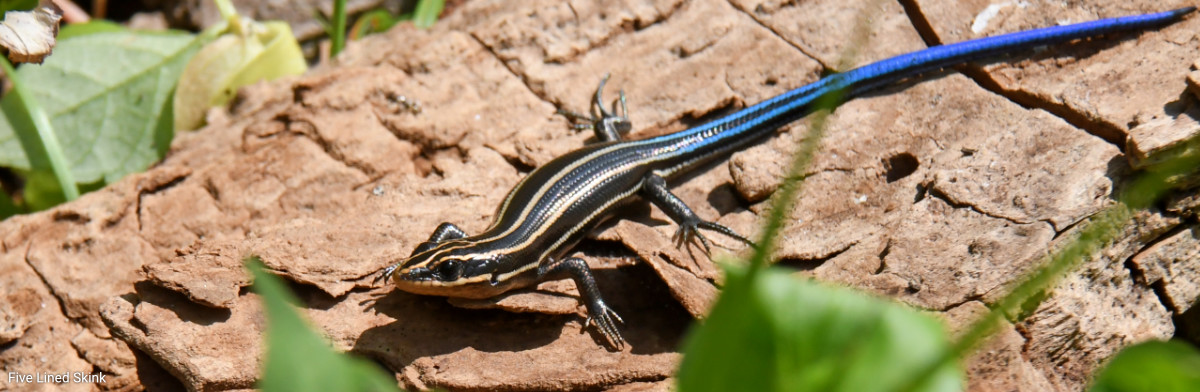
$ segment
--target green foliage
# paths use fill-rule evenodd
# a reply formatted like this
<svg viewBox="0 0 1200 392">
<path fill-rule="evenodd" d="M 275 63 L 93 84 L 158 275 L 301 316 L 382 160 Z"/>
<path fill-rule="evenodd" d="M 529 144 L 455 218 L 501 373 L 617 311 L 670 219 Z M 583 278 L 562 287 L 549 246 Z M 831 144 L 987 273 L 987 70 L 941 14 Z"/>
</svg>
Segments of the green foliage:
<svg viewBox="0 0 1200 392">
<path fill-rule="evenodd" d="M 345 6 L 346 0 L 334 0 L 333 18 L 333 22 L 331 38 L 331 56 L 335 56 L 342 51 L 345 44 L 346 36 L 346 26 L 347 18 Z"/>
<path fill-rule="evenodd" d="M 11 11 L 20 11 L 31 10 L 38 4 L 38 0 L 0 0 L 0 13 Z"/>
<path fill-rule="evenodd" d="M 1194 391 L 1200 388 L 1200 351 L 1189 344 L 1177 341 L 1149 341 L 1123 349 L 1097 376 L 1090 392 L 1136 392 L 1145 391 L 1168 392 L 1179 392 Z"/>
<path fill-rule="evenodd" d="M 80 196 L 73 176 L 57 135 L 34 93 L 26 86 L 27 80 L 15 72 L 7 58 L 0 58 L 0 66 L 13 84 L 13 90 L 0 100 L 0 112 L 7 121 L 15 126 L 15 138 L 19 147 L 16 151 L 27 164 L 26 170 L 33 174 L 32 178 L 42 180 L 42 182 L 32 182 L 44 193 L 40 195 L 35 194 L 30 204 L 38 207 L 41 200 L 72 200 Z M 10 140 L 14 135 L 13 128 L 8 128 Z M 0 132 L 0 141 L 4 135 Z"/>
<path fill-rule="evenodd" d="M 293 307 L 300 302 L 286 288 L 282 280 L 266 272 L 260 259 L 253 257 L 246 260 L 246 266 L 254 277 L 254 290 L 262 296 L 266 315 L 266 333 L 267 353 L 263 368 L 263 376 L 258 387 L 266 392 L 279 391 L 299 392 L 310 391 L 397 391 L 395 380 L 387 375 L 371 362 L 335 352 L 328 345 L 322 337 L 310 328 Z"/>
<path fill-rule="evenodd" d="M 126 31 L 125 27 L 113 22 L 105 20 L 92 20 L 85 23 L 68 24 L 62 27 L 57 37 L 59 41 L 71 38 L 98 33 L 109 33 Z"/>
<path fill-rule="evenodd" d="M 727 284 L 706 322 L 692 333 L 685 345 L 685 355 L 678 376 L 680 390 L 827 391 L 893 391 L 910 380 L 916 372 L 941 359 L 950 346 L 938 321 L 907 307 L 867 296 L 849 289 L 833 287 L 796 277 L 776 269 L 763 270 L 753 280 L 746 269 L 726 268 Z M 960 371 L 953 361 L 939 365 L 936 374 L 917 387 L 921 391 L 957 391 L 962 389 Z"/>
<path fill-rule="evenodd" d="M 103 182 L 111 183 L 130 173 L 141 171 L 160 158 L 165 146 L 156 145 L 156 141 L 169 140 L 173 131 L 162 119 L 171 116 L 170 97 L 185 63 L 202 43 L 197 37 L 187 34 L 170 34 L 121 31 L 83 35 L 60 41 L 54 53 L 41 65 L 24 65 L 16 74 L 29 88 L 28 95 L 42 105 L 59 139 L 75 181 L 83 183 Z M 14 133 L 14 127 L 25 128 L 25 124 L 7 116 L 0 123 L 0 165 L 26 171 L 34 168 Z"/>
<path fill-rule="evenodd" d="M 404 21 L 412 20 L 412 13 L 407 13 L 399 15 L 394 15 L 388 11 L 383 9 L 377 9 L 365 13 L 359 16 L 354 25 L 350 28 L 349 39 L 355 40 L 367 35 L 386 31 L 398 23 Z"/>
<path fill-rule="evenodd" d="M 21 213 L 23 211 L 16 205 L 15 205 L 10 195 L 0 188 L 0 219 Z"/>
<path fill-rule="evenodd" d="M 428 29 L 435 23 L 444 8 L 445 0 L 419 0 L 415 9 L 413 18 L 415 26 L 422 29 Z"/>
<path fill-rule="evenodd" d="M 345 33 L 344 24 L 337 24 L 339 16 L 336 1 L 333 21 L 327 21 L 318 14 L 316 16 L 328 35 L 332 38 L 331 53 L 335 55 L 340 52 L 339 40 L 343 42 L 343 34 L 349 40 L 357 40 L 367 35 L 386 31 L 398 23 L 406 21 L 413 21 L 418 28 L 430 28 L 444 8 L 444 1 L 434 0 L 419 0 L 414 11 L 395 14 L 383 8 L 372 10 L 359 15 L 353 25 Z M 425 20 L 415 20 L 418 13 L 424 15 Z"/>
<path fill-rule="evenodd" d="M 24 210 L 17 213 L 45 210 L 67 201 L 61 191 L 60 185 L 51 173 L 45 172 L 26 173 L 23 194 L 24 205 L 18 207 L 24 207 Z M 82 183 L 76 184 L 81 195 L 101 188 L 105 185 L 103 180 L 91 183 Z"/>
<path fill-rule="evenodd" d="M 25 181 L 22 195 L 24 203 L 23 206 L 26 210 L 33 211 L 40 211 L 68 201 L 58 180 L 52 172 L 44 171 L 33 171 L 25 174 Z M 78 192 L 73 183 L 72 188 Z"/>
<path fill-rule="evenodd" d="M 259 23 L 242 20 L 232 13 L 228 22 L 201 35 L 131 31 L 110 22 L 100 21 L 64 27 L 54 52 L 42 65 L 25 65 L 12 75 L 18 86 L 0 101 L 4 109 L 0 122 L 0 166 L 11 168 L 26 178 L 20 211 L 45 209 L 78 196 L 77 183 L 95 188 L 140 171 L 161 158 L 168 149 L 178 122 L 194 127 L 203 121 L 204 112 L 210 107 L 227 103 L 238 87 L 266 79 L 302 73 L 307 66 L 288 25 L 282 22 Z M 220 9 L 233 9 L 228 0 L 217 0 Z M 203 45 L 202 56 L 194 57 Z"/>
</svg>

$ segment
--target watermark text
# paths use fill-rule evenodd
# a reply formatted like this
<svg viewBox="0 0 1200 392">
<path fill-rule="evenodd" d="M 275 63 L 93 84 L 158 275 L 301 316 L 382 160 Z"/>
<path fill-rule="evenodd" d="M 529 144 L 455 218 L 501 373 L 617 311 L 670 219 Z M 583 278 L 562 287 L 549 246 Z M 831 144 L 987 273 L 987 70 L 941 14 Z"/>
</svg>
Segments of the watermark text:
<svg viewBox="0 0 1200 392">
<path fill-rule="evenodd" d="M 79 383 L 91 383 L 93 384 L 106 382 L 106 375 L 102 372 L 77 372 L 45 373 L 39 372 L 29 373 L 7 372 L 7 382 L 10 384 L 56 384 Z"/>
</svg>

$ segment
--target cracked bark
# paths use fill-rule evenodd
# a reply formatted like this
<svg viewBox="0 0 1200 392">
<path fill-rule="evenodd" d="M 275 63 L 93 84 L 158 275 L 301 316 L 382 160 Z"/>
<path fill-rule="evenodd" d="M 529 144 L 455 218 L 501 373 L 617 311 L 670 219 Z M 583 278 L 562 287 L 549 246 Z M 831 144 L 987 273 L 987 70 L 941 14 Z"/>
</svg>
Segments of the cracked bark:
<svg viewBox="0 0 1200 392">
<path fill-rule="evenodd" d="M 964 208 L 985 216 L 1010 222 L 1014 224 L 1025 224 L 1034 223 L 1031 221 L 1021 221 L 1010 217 L 988 213 L 989 212 L 981 210 L 978 206 L 970 204 L 969 202 L 957 201 L 953 199 L 942 191 L 936 188 L 936 184 L 931 183 L 926 185 L 928 190 L 927 195 L 941 200 L 955 208 Z M 1047 220 L 1042 220 L 1043 223 L 1051 223 Z"/>
<path fill-rule="evenodd" d="M 440 222 L 453 221 L 474 234 L 486 227 L 499 201 L 524 172 L 581 145 L 591 136 L 572 131 L 555 108 L 586 108 L 600 75 L 614 73 L 609 87 L 628 90 L 637 139 L 678 130 L 817 79 L 848 43 L 837 41 L 849 24 L 805 30 L 854 16 L 831 2 L 667 1 L 598 5 L 543 1 L 530 3 L 470 2 L 426 32 L 404 27 L 355 43 L 333 64 L 296 79 L 244 89 L 228 116 L 201 132 L 180 135 L 163 164 L 54 211 L 0 223 L 0 265 L 30 282 L 9 284 L 61 305 L 23 316 L 27 329 L 0 356 L 6 367 L 32 355 L 23 345 L 46 336 L 63 359 L 53 370 L 92 370 L 95 358 L 68 344 L 78 332 L 112 333 L 198 390 L 252 386 L 257 355 L 257 303 L 239 266 L 242 256 L 257 253 L 277 273 L 304 286 L 311 302 L 304 310 L 338 348 L 370 356 L 389 368 L 408 387 L 599 389 L 668 381 L 679 358 L 678 341 L 690 319 L 704 314 L 721 278 L 707 260 L 669 245 L 675 226 L 655 208 L 632 209 L 595 237 L 628 246 L 650 265 L 589 256 L 602 288 L 628 322 L 624 330 L 635 352 L 601 353 L 558 286 L 494 306 L 531 313 L 483 312 L 453 308 L 446 301 L 373 289 L 364 277 L 402 258 Z M 1194 48 L 1178 54 L 1200 18 L 1114 45 L 1067 45 L 1008 64 L 978 68 L 1003 86 L 992 90 L 979 75 L 942 74 L 848 102 L 836 111 L 781 242 L 780 257 L 804 262 L 812 276 L 887 295 L 945 316 L 952 327 L 965 324 L 1005 291 L 1006 285 L 1081 226 L 1077 224 L 1103 206 L 1127 171 L 1109 169 L 1122 164 L 1121 149 L 1096 138 L 1089 125 L 1037 109 L 1058 106 L 1113 124 L 1148 123 L 1166 100 L 1143 95 L 1184 89 L 1170 72 L 1132 73 L 1133 68 L 1174 69 L 1178 56 L 1200 57 Z M 1163 235 L 1167 228 L 1196 223 L 1183 196 L 1169 216 L 1146 213 L 1132 232 L 1067 279 L 1028 320 L 1004 327 L 968 364 L 970 389 L 1071 390 L 1080 389 L 1097 362 L 1134 341 L 1171 336 L 1170 314 L 1163 296 L 1186 288 L 1175 248 L 1191 249 L 1189 239 Z M 784 128 L 768 141 L 674 184 L 672 189 L 701 215 L 753 237 L 779 171 L 808 125 L 802 121 Z M 912 1 L 885 4 L 873 39 L 860 49 L 859 64 L 921 48 L 931 34 L 943 42 L 964 40 L 961 27 L 977 13 L 970 4 Z M 76 233 L 75 241 L 121 238 L 142 252 L 122 253 L 111 243 L 94 260 L 135 259 L 131 281 L 102 289 L 109 301 L 95 305 L 55 268 L 40 270 L 27 256 L 37 251 L 57 260 L 50 229 Z M 1038 15 L 1094 19 L 1117 3 L 1096 1 L 1064 11 L 1033 3 L 1024 11 L 1013 8 L 995 33 L 1052 24 Z M 388 95 L 419 99 L 422 112 L 395 111 L 383 101 Z M 1063 94 L 1059 82 L 1036 82 L 1066 78 L 1093 88 L 1090 96 Z M 953 173 L 964 187 L 929 186 L 939 173 Z M 1118 9 L 1160 10 L 1164 4 L 1144 2 Z M 1009 91 L 1028 91 L 1035 103 L 1015 102 Z M 201 359 L 206 356 L 229 361 L 232 373 Z M 84 303 L 83 318 L 66 318 L 75 302 Z M 185 322 L 181 314 L 217 320 L 207 325 Z M 912 170 L 897 170 L 897 156 L 907 156 Z M 1048 57 L 1060 53 L 1080 57 L 1069 62 Z M 362 304 L 369 297 L 381 301 L 373 311 Z M 1140 280 L 1125 263 L 1147 272 Z M 1113 108 L 1113 100 L 1137 109 Z"/>
</svg>

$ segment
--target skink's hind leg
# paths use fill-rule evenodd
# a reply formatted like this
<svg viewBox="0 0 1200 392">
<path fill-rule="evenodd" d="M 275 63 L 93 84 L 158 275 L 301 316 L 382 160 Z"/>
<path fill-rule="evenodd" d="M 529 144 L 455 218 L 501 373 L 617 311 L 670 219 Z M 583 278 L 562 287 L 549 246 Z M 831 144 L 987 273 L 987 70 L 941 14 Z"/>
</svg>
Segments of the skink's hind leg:
<svg viewBox="0 0 1200 392">
<path fill-rule="evenodd" d="M 699 218 L 691 208 L 669 190 L 666 180 L 657 174 L 649 173 L 644 180 L 641 191 L 643 195 L 680 226 L 674 237 L 678 247 L 698 239 L 707 254 L 711 254 L 711 243 L 699 229 L 714 231 L 735 239 L 752 246 L 752 242 L 728 227 Z"/>
<path fill-rule="evenodd" d="M 560 260 L 547 260 L 538 267 L 538 281 L 569 277 L 574 281 L 587 308 L 588 315 L 584 328 L 594 324 L 605 338 L 610 347 L 620 350 L 624 348 L 624 341 L 615 324 L 624 322 L 602 299 L 589 267 L 583 259 L 573 257 Z"/>
<path fill-rule="evenodd" d="M 592 107 L 599 111 L 599 118 L 563 109 L 558 110 L 558 113 L 573 121 L 573 128 L 579 130 L 592 129 L 598 139 L 603 142 L 618 141 L 622 139 L 621 135 L 631 131 L 632 125 L 628 117 L 627 101 L 624 91 L 620 90 L 620 114 L 616 114 L 617 108 L 615 102 L 611 113 L 606 109 L 603 102 L 602 91 L 610 75 L 605 75 L 596 91 Z"/>
<path fill-rule="evenodd" d="M 415 247 L 410 257 L 433 248 L 439 243 L 448 240 L 465 238 L 467 234 L 457 226 L 448 222 L 444 222 L 437 227 L 426 242 L 424 242 Z M 402 263 L 396 263 L 385 268 L 381 271 L 380 275 L 375 278 L 374 284 L 378 285 L 380 282 L 387 281 Z"/>
</svg>

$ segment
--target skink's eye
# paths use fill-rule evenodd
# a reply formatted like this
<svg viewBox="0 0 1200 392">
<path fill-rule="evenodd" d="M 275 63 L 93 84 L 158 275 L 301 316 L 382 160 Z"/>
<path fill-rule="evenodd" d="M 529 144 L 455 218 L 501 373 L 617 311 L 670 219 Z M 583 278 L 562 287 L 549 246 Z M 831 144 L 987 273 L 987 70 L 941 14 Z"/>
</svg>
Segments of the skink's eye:
<svg viewBox="0 0 1200 392">
<path fill-rule="evenodd" d="M 436 268 L 436 272 L 439 276 L 440 280 L 445 281 L 452 281 L 456 280 L 460 277 L 462 270 L 461 264 L 455 260 L 446 260 L 438 265 Z"/>
</svg>

